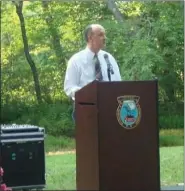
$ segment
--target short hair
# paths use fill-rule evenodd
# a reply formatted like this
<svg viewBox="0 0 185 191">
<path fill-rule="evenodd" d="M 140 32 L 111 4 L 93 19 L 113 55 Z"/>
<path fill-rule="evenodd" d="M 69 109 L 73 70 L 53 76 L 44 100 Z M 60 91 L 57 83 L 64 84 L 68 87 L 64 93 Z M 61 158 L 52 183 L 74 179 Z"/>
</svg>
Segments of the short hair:
<svg viewBox="0 0 185 191">
<path fill-rule="evenodd" d="M 99 24 L 91 24 L 87 26 L 84 31 L 84 36 L 87 43 L 88 41 L 88 37 L 91 33 L 92 35 L 93 29 L 93 28 L 97 27 L 102 29 L 105 30 L 104 27 Z"/>
<path fill-rule="evenodd" d="M 85 28 L 84 33 L 85 41 L 88 42 L 88 37 L 91 32 L 92 34 L 92 24 L 89 25 Z"/>
</svg>

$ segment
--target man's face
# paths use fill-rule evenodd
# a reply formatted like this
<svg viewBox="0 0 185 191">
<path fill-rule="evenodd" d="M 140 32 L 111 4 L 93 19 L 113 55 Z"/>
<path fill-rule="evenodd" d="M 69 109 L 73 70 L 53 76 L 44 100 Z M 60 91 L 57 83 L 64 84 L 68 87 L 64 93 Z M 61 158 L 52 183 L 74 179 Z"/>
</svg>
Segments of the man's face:
<svg viewBox="0 0 185 191">
<path fill-rule="evenodd" d="M 105 34 L 105 30 L 102 28 L 94 28 L 92 31 L 92 33 L 90 37 L 90 41 L 92 46 L 95 50 L 98 50 L 102 49 L 105 45 L 105 38 L 106 40 Z"/>
</svg>

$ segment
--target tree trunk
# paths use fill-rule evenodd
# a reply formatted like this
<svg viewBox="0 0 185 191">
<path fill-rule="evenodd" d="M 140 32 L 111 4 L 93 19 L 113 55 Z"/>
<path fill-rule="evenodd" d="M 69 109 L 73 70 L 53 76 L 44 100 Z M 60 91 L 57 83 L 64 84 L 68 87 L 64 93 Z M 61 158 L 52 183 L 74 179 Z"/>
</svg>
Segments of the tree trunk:
<svg viewBox="0 0 185 191">
<path fill-rule="evenodd" d="M 57 29 L 55 25 L 54 27 L 53 21 L 53 17 L 50 11 L 49 10 L 49 6 L 48 8 L 49 0 L 48 2 L 46 1 L 42 1 L 42 5 L 43 9 L 47 16 L 45 17 L 45 21 L 47 24 L 50 32 L 51 38 L 52 36 L 52 41 L 53 49 L 54 49 L 58 64 L 65 63 L 65 61 L 62 49 L 60 42 L 60 38 L 58 30 Z"/>
<path fill-rule="evenodd" d="M 24 46 L 24 52 L 29 65 L 30 65 L 30 66 L 33 76 L 35 88 L 36 96 L 38 103 L 40 103 L 42 102 L 40 86 L 37 70 L 34 62 L 32 59 L 32 58 L 29 52 L 29 49 L 27 37 L 25 26 L 24 17 L 22 12 L 23 2 L 23 1 L 14 2 L 13 0 L 14 5 L 15 3 L 16 8 L 16 12 L 19 18 L 20 22 L 21 29 L 23 42 Z"/>
<path fill-rule="evenodd" d="M 124 21 L 124 16 L 122 14 L 119 10 L 117 6 L 116 5 L 115 0 L 108 0 L 107 3 L 108 9 L 112 12 L 114 16 L 117 21 L 122 22 Z"/>
</svg>

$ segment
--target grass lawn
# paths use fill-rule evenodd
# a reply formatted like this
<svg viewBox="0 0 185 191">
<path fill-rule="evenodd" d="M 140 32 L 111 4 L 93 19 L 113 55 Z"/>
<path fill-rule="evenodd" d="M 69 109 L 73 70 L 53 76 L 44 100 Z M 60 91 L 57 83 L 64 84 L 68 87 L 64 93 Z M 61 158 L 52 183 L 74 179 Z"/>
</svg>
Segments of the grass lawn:
<svg viewBox="0 0 185 191">
<path fill-rule="evenodd" d="M 64 150 L 71 150 L 75 148 L 75 140 L 76 139 L 63 136 L 57 137 L 57 138 L 53 136 L 49 135 L 47 135 L 45 141 L 45 148 L 46 152 L 52 152 Z M 184 129 L 167 129 L 163 130 L 160 130 L 160 147 L 166 146 L 164 147 L 179 146 L 183 146 L 184 144 Z"/>
<path fill-rule="evenodd" d="M 46 189 L 51 190 L 59 189 L 62 190 L 72 190 L 76 189 L 76 158 L 75 154 L 70 153 L 72 154 L 50 155 L 46 155 L 46 165 L 47 181 L 47 185 Z M 184 173 L 183 159 L 184 147 L 182 146 L 179 146 L 175 147 L 161 147 L 160 150 L 160 163 L 161 181 L 161 185 L 173 185 L 179 183 L 183 183 L 183 171 Z"/>
<path fill-rule="evenodd" d="M 160 141 L 160 145 L 161 147 L 166 146 L 164 147 L 171 146 L 183 146 L 184 144 L 184 129 L 166 129 L 164 130 L 160 130 L 160 137 L 159 135 Z"/>
</svg>

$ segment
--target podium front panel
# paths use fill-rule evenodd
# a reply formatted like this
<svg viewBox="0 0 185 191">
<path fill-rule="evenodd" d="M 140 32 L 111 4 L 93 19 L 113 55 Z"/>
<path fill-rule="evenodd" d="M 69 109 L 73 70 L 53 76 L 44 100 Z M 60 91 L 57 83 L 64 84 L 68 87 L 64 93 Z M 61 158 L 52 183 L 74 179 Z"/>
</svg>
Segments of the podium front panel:
<svg viewBox="0 0 185 191">
<path fill-rule="evenodd" d="M 125 82 L 122 84 L 114 82 L 110 83 L 99 83 L 98 88 L 99 92 L 98 97 L 98 107 L 99 143 L 99 161 L 100 183 L 100 190 L 141 191 L 147 190 L 154 191 L 159 191 L 160 189 L 159 149 L 159 145 L 157 111 L 157 81 L 139 81 L 137 82 Z M 138 123 L 133 124 L 135 119 Z M 137 102 L 137 104 L 133 104 Z"/>
<path fill-rule="evenodd" d="M 76 171 L 77 177 L 76 175 L 77 190 L 99 190 L 99 174 L 98 141 L 98 131 L 97 110 L 96 105 L 80 104 L 76 104 L 76 127 L 77 125 L 76 132 Z"/>
</svg>

